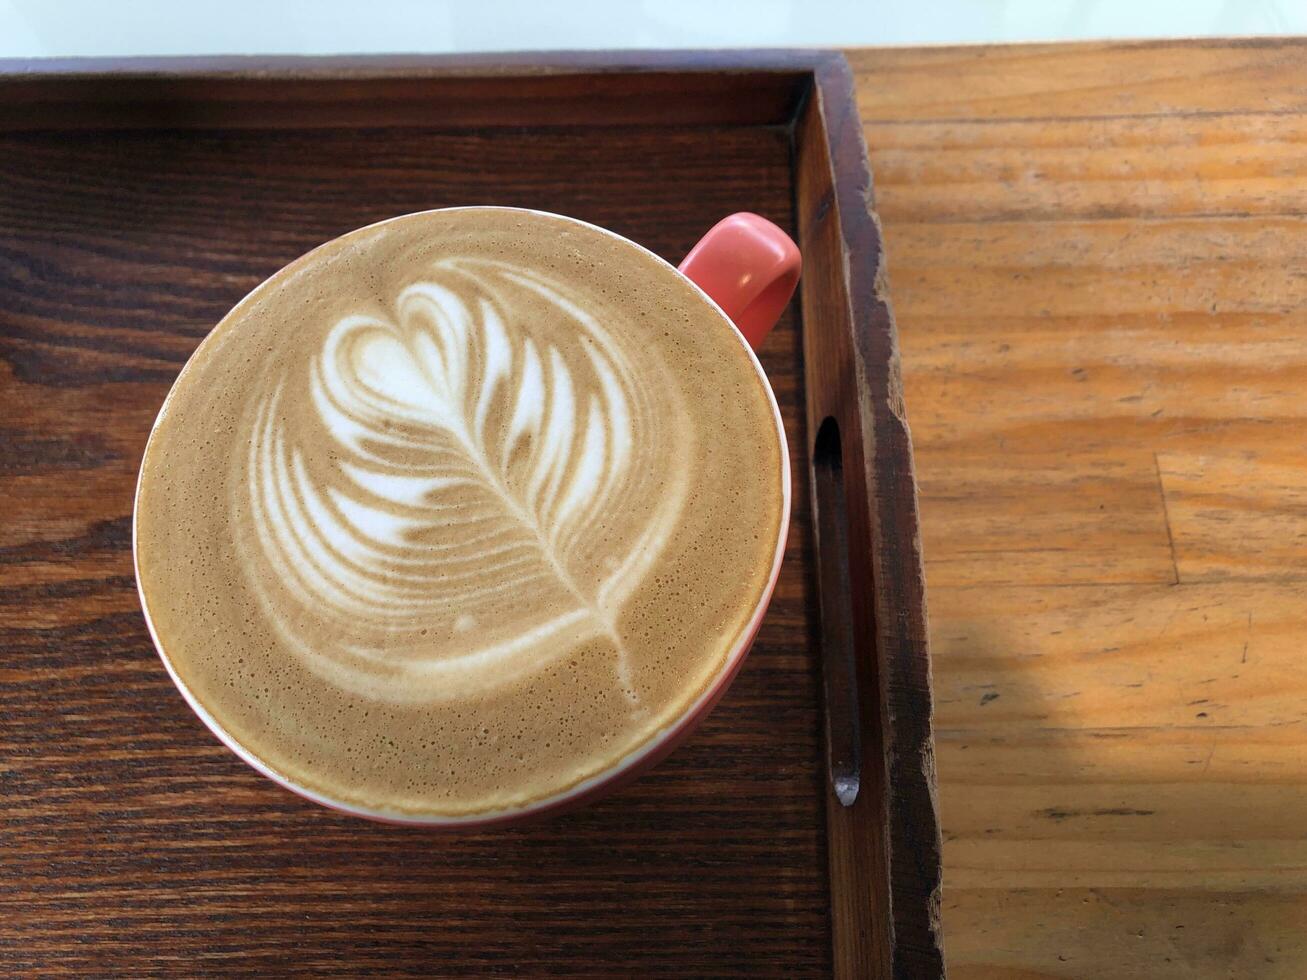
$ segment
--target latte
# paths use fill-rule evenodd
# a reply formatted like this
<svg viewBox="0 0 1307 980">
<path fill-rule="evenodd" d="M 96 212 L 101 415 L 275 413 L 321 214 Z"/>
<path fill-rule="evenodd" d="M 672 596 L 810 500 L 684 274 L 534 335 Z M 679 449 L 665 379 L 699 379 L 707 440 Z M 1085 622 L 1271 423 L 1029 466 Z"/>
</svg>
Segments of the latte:
<svg viewBox="0 0 1307 980">
<path fill-rule="evenodd" d="M 235 307 L 196 351 L 162 409 L 142 465 L 136 515 L 138 577 L 148 617 L 166 661 L 189 697 L 259 764 L 313 793 L 381 814 L 452 817 L 490 814 L 532 804 L 602 774 L 676 722 L 724 670 L 766 588 L 781 531 L 784 489 L 775 407 L 750 355 L 722 315 L 672 268 L 633 244 L 589 225 L 535 212 L 466 207 L 404 216 L 338 238 L 287 266 Z"/>
</svg>

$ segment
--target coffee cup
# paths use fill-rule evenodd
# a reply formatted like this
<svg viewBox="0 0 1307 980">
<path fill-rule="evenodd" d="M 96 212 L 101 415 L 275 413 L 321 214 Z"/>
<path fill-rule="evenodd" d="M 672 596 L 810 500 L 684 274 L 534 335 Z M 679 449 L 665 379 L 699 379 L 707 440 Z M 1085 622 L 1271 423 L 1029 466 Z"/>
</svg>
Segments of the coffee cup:
<svg viewBox="0 0 1307 980">
<path fill-rule="evenodd" d="M 799 251 L 780 228 L 746 212 L 722 219 L 675 268 L 641 246 L 596 225 L 542 211 L 471 206 L 400 216 L 336 238 L 277 272 L 234 307 L 195 351 L 165 401 L 149 437 L 137 488 L 132 543 L 142 608 L 162 663 L 199 719 L 241 759 L 282 786 L 323 805 L 370 820 L 441 827 L 477 827 L 518 822 L 595 799 L 652 766 L 681 742 L 726 692 L 759 629 L 779 573 L 790 512 L 790 462 L 776 399 L 753 350 L 780 317 L 799 276 Z"/>
</svg>

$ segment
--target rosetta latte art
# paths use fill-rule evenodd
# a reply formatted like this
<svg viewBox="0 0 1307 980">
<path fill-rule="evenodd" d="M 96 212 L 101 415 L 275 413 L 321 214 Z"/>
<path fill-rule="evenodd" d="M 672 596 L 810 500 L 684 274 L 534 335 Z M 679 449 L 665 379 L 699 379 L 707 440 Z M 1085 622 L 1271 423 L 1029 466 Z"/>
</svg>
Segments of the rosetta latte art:
<svg viewBox="0 0 1307 980">
<path fill-rule="evenodd" d="M 634 702 L 618 618 L 625 601 L 645 577 L 682 508 L 687 487 L 663 462 L 690 438 L 672 384 L 645 369 L 637 373 L 623 345 L 633 341 L 606 330 L 562 284 L 513 265 L 484 258 L 443 259 L 396 297 L 391 316 L 349 315 L 328 326 L 302 362 L 277 367 L 252 419 L 249 457 L 237 462 L 250 510 L 247 569 L 266 616 L 289 647 L 318 675 L 364 696 L 397 701 L 464 696 L 523 675 L 587 641 L 612 645 L 615 680 Z"/>
</svg>

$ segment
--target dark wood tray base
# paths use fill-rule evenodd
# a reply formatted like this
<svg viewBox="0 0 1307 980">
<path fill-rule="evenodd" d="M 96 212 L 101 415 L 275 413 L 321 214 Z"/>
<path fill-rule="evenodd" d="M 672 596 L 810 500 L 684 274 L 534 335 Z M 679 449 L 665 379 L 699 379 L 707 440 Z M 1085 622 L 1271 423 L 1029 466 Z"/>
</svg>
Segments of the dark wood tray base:
<svg viewBox="0 0 1307 980">
<path fill-rule="evenodd" d="M 796 497 L 786 562 L 769 614 L 743 673 L 701 731 L 657 770 L 601 804 L 528 828 L 455 836 L 368 824 L 305 803 L 248 770 L 200 725 L 168 682 L 139 615 L 131 565 L 129 519 L 136 470 L 152 418 L 187 355 L 228 308 L 275 269 L 324 240 L 390 215 L 462 203 L 516 205 L 556 211 L 609 227 L 675 262 L 723 214 L 752 209 L 793 230 L 808 255 L 803 313 L 838 353 L 822 383 L 847 406 L 844 467 L 860 467 L 894 372 L 892 326 L 869 288 L 880 254 L 863 196 L 860 219 L 839 214 L 866 189 L 860 162 L 846 191 L 832 185 L 832 157 L 862 152 L 855 115 L 826 127 L 814 79 L 825 72 L 827 111 L 854 112 L 842 57 L 815 54 L 646 59 L 615 68 L 584 60 L 508 68 L 461 59 L 283 62 L 257 71 L 244 62 L 50 66 L 0 77 L 0 480 L 7 515 L 0 530 L 0 777 L 4 790 L 0 832 L 0 966 L 6 974 L 266 971 L 547 974 L 810 975 L 938 971 L 938 842 L 928 768 L 930 696 L 912 525 L 878 530 L 878 510 L 852 509 L 856 627 L 860 632 L 869 772 L 857 811 L 834 812 L 828 850 L 817 601 L 806 412 L 835 410 L 805 403 L 803 336 L 791 312 L 760 352 L 791 435 Z M 902 501 L 912 475 L 905 441 L 889 448 L 893 486 L 851 482 L 852 499 Z M 888 646 L 876 618 L 908 595 L 908 645 Z M 906 719 L 917 760 L 905 777 L 882 725 Z M 850 339 L 867 330 L 880 381 L 856 377 Z M 885 581 L 870 604 L 872 546 L 910 586 Z M 827 854 L 860 874 L 853 885 L 832 883 Z"/>
</svg>

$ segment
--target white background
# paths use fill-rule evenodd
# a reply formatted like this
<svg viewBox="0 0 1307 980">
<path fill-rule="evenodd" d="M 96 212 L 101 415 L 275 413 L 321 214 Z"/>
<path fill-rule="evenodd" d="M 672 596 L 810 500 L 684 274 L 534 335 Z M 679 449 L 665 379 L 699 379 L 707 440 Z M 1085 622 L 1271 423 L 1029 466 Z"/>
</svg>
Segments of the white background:
<svg viewBox="0 0 1307 980">
<path fill-rule="evenodd" d="M 531 49 L 894 44 L 918 44 L 1100 38 L 1307 33 L 1307 0 L 465 0 L 286 0 L 0 0 L 0 57 L 257 53 L 341 53 L 499 51 Z"/>
</svg>

